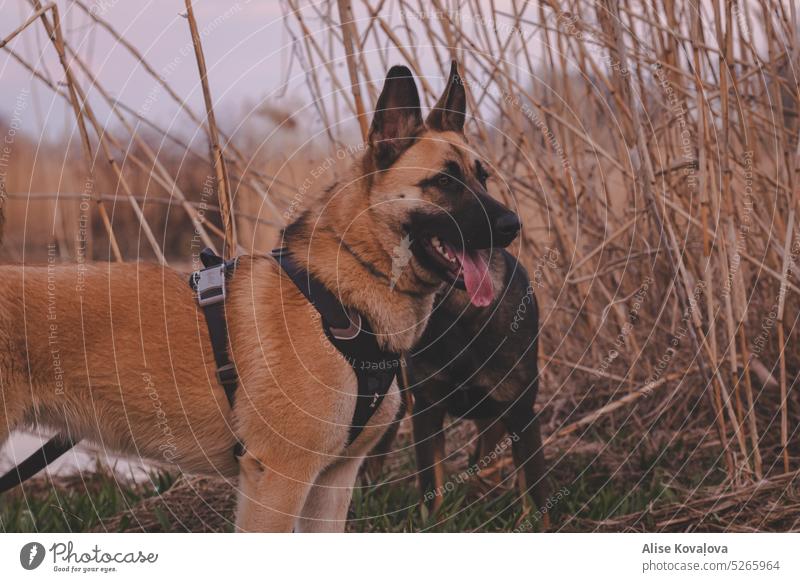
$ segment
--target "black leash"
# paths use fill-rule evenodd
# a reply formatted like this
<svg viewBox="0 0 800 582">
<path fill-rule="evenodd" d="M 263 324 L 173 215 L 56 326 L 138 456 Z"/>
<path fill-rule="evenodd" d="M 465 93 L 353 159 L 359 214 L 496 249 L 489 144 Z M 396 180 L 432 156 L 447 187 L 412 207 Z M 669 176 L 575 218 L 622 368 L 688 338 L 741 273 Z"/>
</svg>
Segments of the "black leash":
<svg viewBox="0 0 800 582">
<path fill-rule="evenodd" d="M 51 463 L 73 448 L 78 443 L 67 436 L 61 434 L 57 434 L 48 441 L 41 447 L 16 466 L 9 471 L 0 478 L 0 494 L 20 484 L 34 475 Z"/>
</svg>

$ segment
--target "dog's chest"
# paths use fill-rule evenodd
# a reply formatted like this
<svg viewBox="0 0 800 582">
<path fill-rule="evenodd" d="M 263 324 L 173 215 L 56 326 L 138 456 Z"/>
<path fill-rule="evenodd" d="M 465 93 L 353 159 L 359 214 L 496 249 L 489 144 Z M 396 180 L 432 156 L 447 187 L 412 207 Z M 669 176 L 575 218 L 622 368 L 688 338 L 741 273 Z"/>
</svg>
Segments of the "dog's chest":
<svg viewBox="0 0 800 582">
<path fill-rule="evenodd" d="M 468 381 L 473 385 L 485 384 L 492 381 L 490 377 L 484 378 L 489 370 L 498 367 L 493 360 L 501 359 L 502 353 L 501 347 L 504 342 L 502 335 L 494 333 L 492 329 L 483 328 L 460 322 L 453 324 L 449 322 L 445 325 L 435 322 L 428 329 L 419 344 L 419 348 L 415 352 L 414 361 L 415 367 L 422 366 L 430 370 L 452 385 L 458 385 Z"/>
<path fill-rule="evenodd" d="M 433 378 L 443 391 L 439 398 L 446 401 L 451 413 L 457 416 L 482 417 L 495 415 L 497 406 L 501 403 L 515 398 L 537 376 L 536 361 L 536 350 L 530 347 L 535 338 L 518 338 L 497 321 L 481 322 L 462 320 L 454 324 L 441 317 L 431 323 L 413 356 L 411 363 L 415 378 Z M 426 385 L 425 390 L 430 390 L 432 386 Z"/>
</svg>

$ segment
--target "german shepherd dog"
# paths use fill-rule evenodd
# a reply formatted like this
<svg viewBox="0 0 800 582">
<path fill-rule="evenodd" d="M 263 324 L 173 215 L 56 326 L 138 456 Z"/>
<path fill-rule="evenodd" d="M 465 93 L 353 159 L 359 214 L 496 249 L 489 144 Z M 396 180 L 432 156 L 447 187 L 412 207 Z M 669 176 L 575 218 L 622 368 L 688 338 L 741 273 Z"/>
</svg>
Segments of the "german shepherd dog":
<svg viewBox="0 0 800 582">
<path fill-rule="evenodd" d="M 227 287 L 228 350 L 240 377 L 233 409 L 215 378 L 216 367 L 205 321 L 183 274 L 165 267 L 144 263 L 30 267 L 8 266 L 0 268 L 0 377 L 2 381 L 0 445 L 15 426 L 49 427 L 126 454 L 168 462 L 187 472 L 238 478 L 237 531 L 343 531 L 351 493 L 362 460 L 394 418 L 401 398 L 395 382 L 356 441 L 346 444 L 359 388 L 353 367 L 336 353 L 306 298 L 271 256 L 241 256 Z M 444 93 L 424 122 L 414 77 L 405 66 L 390 69 L 376 108 L 366 146 L 344 178 L 329 188 L 283 232 L 283 243 L 291 258 L 368 321 L 382 348 L 399 353 L 413 348 L 423 331 L 437 292 L 448 283 L 463 280 L 476 306 L 493 300 L 487 261 L 491 248 L 509 245 L 521 228 L 517 215 L 487 195 L 484 170 L 464 136 L 466 96 L 454 62 Z M 394 251 L 409 239 L 411 256 L 397 277 L 391 276 Z M 239 441 L 247 450 L 240 458 L 231 453 Z"/>
<path fill-rule="evenodd" d="M 542 514 L 545 527 L 550 526 L 545 507 L 548 489 L 545 473 L 546 467 L 539 419 L 534 410 L 538 389 L 538 307 L 532 284 L 523 266 L 506 250 L 496 250 L 490 261 L 490 280 L 495 290 L 495 299 L 489 306 L 481 307 L 473 305 L 467 293 L 456 288 L 449 289 L 438 296 L 428 325 L 421 340 L 408 356 L 408 378 L 414 398 L 413 431 L 419 482 L 423 501 L 435 512 L 440 508 L 446 488 L 443 462 L 445 458 L 444 415 L 475 420 L 480 434 L 470 467 L 482 467 L 495 451 L 510 443 L 517 472 L 517 486 L 524 502 L 530 494 Z"/>
</svg>

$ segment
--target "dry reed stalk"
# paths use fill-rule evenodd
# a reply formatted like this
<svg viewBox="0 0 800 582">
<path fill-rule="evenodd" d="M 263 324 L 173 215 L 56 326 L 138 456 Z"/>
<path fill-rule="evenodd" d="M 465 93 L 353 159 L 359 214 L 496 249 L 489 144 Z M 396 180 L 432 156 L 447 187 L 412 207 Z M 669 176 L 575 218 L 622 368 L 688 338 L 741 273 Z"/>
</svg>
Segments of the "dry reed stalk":
<svg viewBox="0 0 800 582">
<path fill-rule="evenodd" d="M 665 385 L 670 381 L 683 376 L 686 372 L 682 372 L 666 376 L 642 386 L 622 397 L 604 406 L 593 411 L 582 418 L 559 429 L 544 440 L 545 447 L 555 442 L 568 436 L 581 428 L 587 427 L 593 424 L 603 417 L 613 412 L 622 407 L 632 403 L 643 397 L 647 397 L 651 395 L 653 391 Z"/>
<path fill-rule="evenodd" d="M 368 132 L 368 122 L 361 93 L 356 62 L 357 55 L 355 51 L 354 38 L 357 34 L 350 0 L 337 0 L 341 28 L 344 40 L 344 45 L 346 52 L 345 56 L 350 78 L 351 91 L 353 96 L 357 118 L 361 132 L 362 139 L 366 144 Z"/>
<path fill-rule="evenodd" d="M 756 419 L 756 413 L 755 400 L 750 372 L 750 353 L 744 327 L 744 323 L 740 321 L 738 325 L 740 347 L 743 360 L 743 369 L 742 374 L 746 387 L 747 411 L 744 419 L 747 423 L 747 427 L 750 433 L 754 466 L 755 478 L 760 481 L 763 477 L 763 462 L 760 450 L 760 440 Z"/>
<path fill-rule="evenodd" d="M 80 96 L 83 103 L 83 113 L 89 121 L 98 137 L 99 144 L 117 179 L 118 184 L 122 187 L 135 213 L 145 235 L 160 264 L 166 265 L 167 261 L 137 201 L 133 195 L 132 191 L 120 167 L 109 148 L 106 141 L 110 141 L 125 156 L 128 150 L 114 139 L 100 124 L 80 87 L 76 83 L 75 88 Z M 62 42 L 62 50 L 68 49 L 67 44 Z M 78 63 L 83 66 L 83 62 L 74 55 Z M 89 77 L 94 81 L 93 77 Z"/>
<path fill-rule="evenodd" d="M 699 497 L 676 503 L 654 510 L 649 509 L 644 512 L 626 515 L 616 518 L 605 520 L 601 525 L 618 528 L 625 525 L 633 525 L 642 521 L 645 517 L 655 521 L 655 531 L 677 530 L 676 528 L 716 516 L 729 509 L 737 509 L 757 495 L 764 493 L 773 497 L 779 497 L 783 493 L 800 478 L 800 472 L 796 471 L 791 473 L 786 473 L 729 491 L 706 496 Z M 758 531 L 760 527 L 753 530 Z"/>
<path fill-rule="evenodd" d="M 89 174 L 89 181 L 94 192 L 95 176 L 94 159 L 88 133 L 83 117 L 84 108 L 86 104 L 85 98 L 81 94 L 73 75 L 66 55 L 58 8 L 54 3 L 49 6 L 53 17 L 53 25 L 47 18 L 46 11 L 42 11 L 42 6 L 40 0 L 30 0 L 36 10 L 41 12 L 40 18 L 57 53 L 63 70 L 70 100 L 82 140 L 84 158 Z M 116 261 L 121 262 L 122 256 L 106 209 L 102 201 L 93 196 L 108 236 L 111 249 Z"/>
<path fill-rule="evenodd" d="M 345 85 L 339 80 L 334 67 L 308 27 L 302 15 L 302 11 L 293 0 L 286 0 L 300 27 L 308 59 L 312 64 L 315 53 L 321 60 L 321 64 L 325 69 L 337 93 L 345 92 Z M 313 93 L 316 97 L 316 101 L 324 101 L 324 94 L 315 74 L 310 74 L 308 78 L 314 89 Z M 318 108 L 326 126 L 329 137 L 333 141 L 337 141 L 329 127 L 331 125 L 326 108 Z M 357 115 L 357 107 L 352 103 L 346 100 L 346 105 L 352 114 Z M 308 69 L 313 72 L 316 67 L 312 65 Z M 331 29 L 337 24 L 330 24 Z"/>
<path fill-rule="evenodd" d="M 151 161 L 160 171 L 161 175 L 152 175 L 152 178 L 169 192 L 174 192 L 196 226 L 198 224 L 197 213 L 193 203 L 188 203 L 178 187 L 157 159 L 151 157 Z M 53 82 L 34 69 L 32 65 L 13 51 L 9 51 L 16 61 L 57 95 L 69 102 L 69 95 L 59 90 Z M 133 115 L 132 110 L 123 107 L 118 100 L 114 100 L 112 109 L 125 126 L 131 133 L 133 139 L 141 146 L 146 146 L 148 151 L 153 152 L 120 114 L 119 109 L 122 109 Z M 125 149 L 111 134 L 105 133 L 105 137 L 110 140 L 113 145 L 145 173 L 149 174 L 150 170 L 138 157 Z M 207 245 L 214 249 L 213 243 L 205 232 L 205 227 L 224 239 L 224 233 L 211 223 L 204 223 L 199 230 L 201 237 Z M 98 81 L 93 78 L 93 85 L 108 103 L 111 98 Z M 83 63 L 65 43 L 65 46 L 71 53 L 80 67 L 91 78 L 90 72 Z M 144 198 L 128 195 L 138 202 L 144 202 L 148 200 L 164 203 L 162 199 L 157 199 L 153 197 Z M 112 196 L 105 196 L 100 195 L 99 200 L 114 202 L 118 199 Z M 188 151 L 191 151 L 187 145 L 174 137 L 173 141 Z M 274 225 L 279 224 L 261 219 L 262 224 Z M 172 137 L 167 133 L 163 133 L 163 137 Z M 63 198 L 70 198 L 62 195 Z"/>
<path fill-rule="evenodd" d="M 5 37 L 4 39 L 0 40 L 0 48 L 4 48 L 8 43 L 35 21 L 49 10 L 57 9 L 54 3 L 49 3 L 45 5 L 38 7 L 36 11 L 22 24 Z"/>
<path fill-rule="evenodd" d="M 76 4 L 95 22 L 108 32 L 111 37 L 131 54 L 144 70 L 158 85 L 162 87 L 181 110 L 199 127 L 209 136 L 210 129 L 179 95 L 163 75 L 159 74 L 140 51 L 103 18 L 89 8 L 80 0 L 76 0 Z M 241 169 L 242 175 L 240 181 L 245 187 L 258 194 L 272 212 L 279 221 L 282 215 L 271 198 L 264 193 L 264 188 L 269 186 L 270 182 L 262 179 L 247 158 L 236 146 L 232 139 L 222 129 L 217 128 L 218 134 L 226 141 L 226 150 L 232 154 L 231 162 Z M 125 109 L 139 120 L 157 130 L 161 131 L 137 112 L 125 107 L 118 100 L 109 105 L 116 111 L 119 107 Z M 163 134 L 171 140 L 176 141 L 174 137 L 168 133 Z M 183 145 L 184 149 L 189 150 L 188 145 Z"/>
<path fill-rule="evenodd" d="M 150 174 L 153 179 L 163 187 L 165 191 L 177 197 L 179 202 L 187 213 L 196 231 L 205 245 L 210 248 L 216 253 L 216 247 L 206 231 L 204 224 L 195 208 L 189 204 L 185 195 L 176 182 L 159 160 L 157 155 L 115 106 L 115 102 L 102 86 L 79 56 L 73 53 L 73 57 L 87 76 L 92 81 L 92 85 L 101 95 L 132 138 L 135 144 L 140 147 L 158 173 L 154 175 L 147 165 L 115 139 L 106 133 L 113 145 L 138 167 L 142 170 L 143 174 Z M 214 226 L 210 225 L 214 231 L 220 232 Z"/>
<path fill-rule="evenodd" d="M 731 73 L 730 67 L 733 45 L 731 3 L 727 1 L 724 18 L 725 28 L 724 35 L 721 30 L 723 19 L 720 13 L 720 6 L 718 0 L 714 5 L 717 16 L 717 32 L 718 44 L 724 46 L 724 51 L 720 52 L 718 62 L 720 73 L 720 92 L 722 112 L 722 142 L 721 146 L 722 192 L 726 213 L 724 244 L 720 245 L 720 263 L 724 270 L 724 279 L 727 283 L 724 296 L 726 315 L 725 321 L 728 340 L 728 350 L 736 409 L 736 422 L 743 430 L 745 421 L 740 392 L 741 382 L 738 381 L 739 357 L 737 350 L 737 325 L 745 316 L 745 310 L 740 269 L 733 262 L 737 246 L 737 240 L 734 227 L 735 208 L 740 206 L 734 199 L 737 193 L 731 188 L 732 178 L 730 132 L 729 78 L 734 89 L 736 82 Z M 756 448 L 753 455 L 754 471 L 757 478 L 761 479 L 760 455 Z M 752 388 L 746 394 L 748 401 L 753 402 Z M 749 377 L 744 387 L 750 387 Z M 746 351 L 746 342 L 740 347 Z M 753 435 L 755 442 L 757 447 L 757 435 Z"/>
<path fill-rule="evenodd" d="M 697 40 L 702 34 L 702 23 L 698 10 L 696 18 L 692 19 L 691 24 L 694 34 L 691 42 L 693 63 L 696 71 L 694 78 L 696 95 L 697 125 L 698 158 L 697 167 L 705 171 L 708 161 L 705 154 L 709 130 L 704 99 L 705 88 L 702 81 L 703 63 L 700 57 L 701 51 Z M 704 263 L 703 280 L 708 290 L 713 289 L 712 252 L 711 234 L 708 224 L 711 202 L 705 172 L 701 171 L 698 181 L 701 209 L 701 234 L 703 242 L 703 253 Z M 727 430 L 723 412 L 722 392 L 718 383 L 713 383 L 711 401 L 715 411 L 720 441 L 724 443 Z M 713 328 L 714 296 L 709 291 L 705 294 L 706 304 L 706 323 L 709 328 Z M 729 479 L 733 479 L 735 474 L 735 461 L 731 452 L 725 446 L 725 455 Z M 718 351 L 716 334 L 711 334 L 710 350 L 713 361 L 718 362 Z M 692 215 L 686 214 L 690 219 Z M 679 206 L 681 213 L 683 208 Z"/>
<path fill-rule="evenodd" d="M 788 450 L 788 399 L 786 357 L 786 347 L 784 321 L 786 290 L 786 285 L 790 272 L 789 258 L 791 244 L 793 237 L 795 215 L 793 205 L 789 212 L 785 241 L 783 267 L 783 273 L 779 295 L 779 299 L 777 320 L 780 375 L 780 436 L 781 450 L 784 472 L 788 473 L 790 469 Z"/>
<path fill-rule="evenodd" d="M 674 228 L 668 216 L 662 215 L 659 202 L 656 198 L 652 188 L 656 181 L 639 112 L 633 114 L 633 129 L 639 154 L 640 185 L 649 201 L 660 232 L 667 234 L 666 248 L 677 277 L 683 280 L 683 284 L 675 287 L 679 301 L 684 311 L 690 314 L 690 336 L 694 345 L 697 350 L 709 351 L 709 346 L 705 340 L 697 311 L 692 305 L 690 299 L 693 295 L 691 287 L 691 279 L 682 256 L 676 252 L 680 247 Z M 620 26 L 619 13 L 619 3 L 615 0 L 606 0 L 605 7 L 610 17 L 605 20 L 609 25 L 615 41 L 614 49 L 619 60 L 621 70 L 629 70 L 627 55 Z M 734 422 L 734 432 L 743 457 L 747 459 L 746 447 L 735 412 L 730 404 L 726 388 L 718 371 L 710 374 L 704 361 L 701 357 L 698 362 L 707 387 L 711 386 L 714 381 L 718 382 L 726 407 Z M 635 111 L 635 105 L 632 101 L 633 93 L 629 76 L 617 74 L 629 102 L 631 111 Z M 709 354 L 714 366 L 716 366 L 713 354 Z M 723 432 L 721 442 L 725 442 Z"/>
<path fill-rule="evenodd" d="M 80 200 L 82 195 L 79 193 L 61 192 L 57 193 L 21 192 L 11 192 L 7 194 L 8 199 L 15 200 Z M 280 228 L 283 224 L 254 215 L 245 213 L 237 213 L 237 220 L 239 218 L 259 224 L 275 228 Z M 149 196 L 133 196 L 139 202 L 148 202 L 166 206 L 173 205 L 175 201 L 171 198 L 148 195 Z M 195 211 L 201 207 L 206 211 L 218 214 L 221 214 L 220 207 L 213 205 L 209 205 L 202 202 L 192 202 L 187 202 Z M 103 201 L 113 202 L 118 199 L 117 196 L 110 194 L 98 194 Z M 222 238 L 223 235 L 222 231 L 207 223 L 214 228 L 213 232 Z"/>
<path fill-rule="evenodd" d="M 576 362 L 570 361 L 550 355 L 542 354 L 541 353 L 540 358 L 549 364 L 554 364 L 572 369 L 594 374 L 601 377 L 610 379 L 620 383 L 620 384 L 627 383 L 632 384 L 636 382 L 633 379 L 627 378 L 605 371 L 583 365 Z M 546 365 L 542 370 L 546 372 Z"/>
<path fill-rule="evenodd" d="M 238 252 L 233 212 L 232 192 L 225 160 L 219 141 L 219 136 L 208 81 L 207 70 L 199 33 L 193 11 L 191 0 L 185 0 L 185 5 L 201 83 L 205 105 L 212 164 L 216 175 L 217 190 L 225 234 L 223 253 L 226 260 L 232 257 Z"/>
<path fill-rule="evenodd" d="M 131 193 L 115 161 L 111 155 L 103 138 L 107 135 L 101 129 L 79 85 L 75 82 L 68 65 L 64 65 L 67 79 L 73 79 L 68 84 L 71 96 L 79 97 L 82 104 L 81 110 L 93 126 L 98 137 L 101 148 L 114 169 L 121 184 L 126 191 L 143 229 L 157 257 L 164 265 L 166 262 L 154 237 L 136 201 L 131 198 Z M 59 55 L 66 52 L 67 46 L 60 31 L 60 22 L 57 11 L 54 6 L 54 25 L 49 24 L 43 10 L 41 16 L 47 30 L 54 42 Z M 109 234 L 112 249 L 118 262 L 122 260 L 121 254 L 101 199 L 96 198 L 105 225 Z M 85 137 L 84 146 L 84 152 L 88 152 L 89 158 L 91 184 L 95 182 L 93 172 L 94 165 L 91 156 L 91 147 L 88 141 L 88 133 L 85 128 L 82 118 L 78 118 L 78 124 L 81 128 L 82 137 Z M 33 6 L 38 7 L 39 3 L 35 1 Z M 66 63 L 66 54 L 62 62 Z"/>
</svg>

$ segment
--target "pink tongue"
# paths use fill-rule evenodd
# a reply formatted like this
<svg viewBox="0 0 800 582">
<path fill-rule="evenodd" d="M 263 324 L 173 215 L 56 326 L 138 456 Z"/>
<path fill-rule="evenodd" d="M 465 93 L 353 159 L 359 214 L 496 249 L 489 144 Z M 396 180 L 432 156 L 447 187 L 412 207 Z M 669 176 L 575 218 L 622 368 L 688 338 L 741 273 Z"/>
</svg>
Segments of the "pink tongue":
<svg viewBox="0 0 800 582">
<path fill-rule="evenodd" d="M 471 299 L 472 304 L 478 307 L 485 307 L 491 304 L 494 298 L 494 291 L 491 279 L 488 270 L 488 266 L 483 254 L 478 251 L 465 251 L 454 251 L 460 261 L 462 266 L 464 282 Z"/>
</svg>

